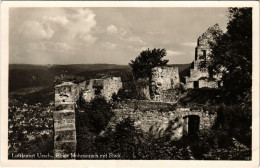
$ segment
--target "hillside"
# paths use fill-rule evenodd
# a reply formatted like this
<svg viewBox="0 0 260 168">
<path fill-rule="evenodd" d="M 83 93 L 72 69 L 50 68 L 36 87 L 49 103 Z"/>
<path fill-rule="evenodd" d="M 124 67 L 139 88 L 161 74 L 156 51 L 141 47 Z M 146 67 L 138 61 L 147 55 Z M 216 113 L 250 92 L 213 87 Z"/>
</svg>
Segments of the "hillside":
<svg viewBox="0 0 260 168">
<path fill-rule="evenodd" d="M 128 76 L 130 72 L 130 67 L 127 65 L 103 64 L 82 64 L 60 65 L 41 65 L 19 64 L 9 64 L 9 92 L 15 93 L 18 89 L 19 94 L 23 94 L 25 93 L 20 93 L 21 89 L 24 90 L 23 88 L 38 87 L 45 88 L 53 85 L 54 80 L 55 76 L 58 76 L 62 74 L 71 75 L 76 75 L 85 77 L 87 79 L 95 78 L 99 76 L 106 75 L 118 76 L 122 77 L 122 81 L 127 80 L 125 76 Z M 171 66 L 175 66 L 179 68 L 180 73 L 189 67 L 189 64 L 172 64 Z M 26 88 L 25 91 L 29 91 Z"/>
<path fill-rule="evenodd" d="M 47 87 L 53 84 L 55 76 L 58 76 L 62 74 L 71 75 L 75 75 L 82 72 L 88 72 L 100 70 L 119 69 L 128 69 L 130 68 L 126 65 L 102 64 L 82 64 L 60 65 L 40 65 L 20 64 L 10 64 L 9 67 L 9 92 L 11 92 L 22 88 L 35 87 L 41 86 L 42 87 Z"/>
</svg>

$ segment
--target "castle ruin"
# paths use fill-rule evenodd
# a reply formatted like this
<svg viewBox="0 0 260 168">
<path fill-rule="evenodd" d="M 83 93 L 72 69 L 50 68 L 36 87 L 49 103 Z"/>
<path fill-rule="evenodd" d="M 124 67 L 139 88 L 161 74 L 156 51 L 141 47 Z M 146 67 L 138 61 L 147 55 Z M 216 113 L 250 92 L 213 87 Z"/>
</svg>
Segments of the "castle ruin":
<svg viewBox="0 0 260 168">
<path fill-rule="evenodd" d="M 107 101 L 111 100 L 113 93 L 117 94 L 118 90 L 122 87 L 121 77 L 108 77 L 110 78 L 97 79 L 93 79 L 87 82 L 85 81 L 78 84 L 71 82 L 64 82 L 60 84 L 55 86 L 55 110 L 53 114 L 54 124 L 54 130 L 55 134 L 54 139 L 54 159 L 73 159 L 70 154 L 76 153 L 76 127 L 75 114 L 77 106 L 77 102 L 82 94 L 84 102 L 89 102 L 97 96 L 103 96 Z"/>
<path fill-rule="evenodd" d="M 118 102 L 119 108 L 113 109 L 113 111 L 119 120 L 131 115 L 136 120 L 135 124 L 139 126 L 142 130 L 147 131 L 151 128 L 157 125 L 157 129 L 166 131 L 166 129 L 170 122 L 176 121 L 171 130 L 172 139 L 179 139 L 186 134 L 192 134 L 197 131 L 211 128 L 217 115 L 201 110 L 192 110 L 188 108 L 182 109 L 183 108 L 176 109 L 172 106 L 176 99 L 174 91 L 180 82 L 179 71 L 177 67 L 163 66 L 159 66 L 152 69 L 152 75 L 150 80 L 149 78 L 149 85 L 143 86 L 144 94 L 147 98 L 146 102 L 138 101 L 133 103 L 129 102 L 124 103 Z M 96 97 L 102 96 L 109 102 L 112 98 L 113 94 L 117 94 L 122 87 L 122 82 L 120 77 L 107 77 L 105 78 L 88 80 L 77 84 L 72 82 L 64 82 L 55 86 L 55 111 L 53 115 L 54 121 L 54 130 L 55 134 L 54 141 L 54 159 L 74 159 L 69 157 L 72 154 L 76 152 L 76 139 L 75 112 L 77 108 L 77 102 L 80 97 L 86 102 L 89 102 Z M 195 51 L 195 59 L 190 70 L 190 76 L 187 76 L 184 84 L 188 89 L 199 88 L 219 88 L 221 84 L 220 82 L 221 74 L 212 74 L 206 67 L 202 69 L 200 68 L 200 64 L 203 60 L 207 64 L 210 60 L 209 55 L 211 51 L 210 44 L 213 40 L 214 33 L 221 33 L 221 30 L 217 24 L 210 28 L 198 38 L 198 42 Z M 159 113 L 158 109 L 163 110 L 165 113 Z M 147 107 L 156 109 L 146 109 Z M 145 108 L 145 111 L 139 109 Z"/>
<path fill-rule="evenodd" d="M 166 99 L 168 93 L 169 95 L 170 91 L 171 90 L 175 88 L 175 87 L 180 81 L 178 68 L 176 67 L 160 66 L 162 67 L 156 67 L 152 69 L 151 88 L 151 99 L 154 101 L 161 101 L 165 102 L 168 101 L 172 101 Z"/>
<path fill-rule="evenodd" d="M 192 62 L 190 70 L 190 75 L 185 77 L 184 83 L 185 89 L 204 88 L 219 88 L 222 86 L 221 77 L 222 77 L 220 73 L 215 74 L 208 69 L 208 65 L 211 61 L 209 56 L 211 52 L 211 48 L 210 43 L 214 43 L 214 37 L 221 34 L 222 31 L 217 23 L 213 26 L 208 28 L 206 32 L 205 32 L 198 38 L 197 42 L 197 46 L 195 49 L 195 60 Z M 163 102 L 172 102 L 176 101 L 174 89 L 180 82 L 179 72 L 177 67 L 163 66 L 159 66 L 152 69 L 152 76 L 149 82 L 150 82 L 148 86 L 144 86 L 139 89 L 143 94 L 145 98 L 152 101 Z M 199 66 L 203 63 L 205 64 L 205 68 Z"/>
<path fill-rule="evenodd" d="M 87 102 L 89 102 L 97 96 L 102 96 L 108 101 L 112 99 L 112 95 L 115 94 L 117 94 L 120 88 L 121 90 L 122 86 L 121 77 L 108 77 L 108 78 L 96 79 L 92 79 L 88 81 L 87 80 L 86 88 L 82 93 L 82 98 Z"/>
<path fill-rule="evenodd" d="M 220 82 L 221 76 L 221 74 L 213 74 L 211 71 L 210 73 L 207 67 L 203 68 L 200 68 L 200 63 L 204 62 L 206 66 L 207 66 L 210 61 L 210 57 L 209 56 L 211 52 L 210 43 L 214 42 L 214 38 L 217 34 L 221 34 L 223 32 L 222 31 L 217 23 L 215 25 L 207 29 L 207 31 L 202 34 L 198 39 L 197 43 L 197 47 L 195 49 L 195 60 L 192 62 L 190 72 L 190 76 L 185 77 L 185 82 L 184 82 L 187 89 L 200 88 L 218 88 L 223 84 Z"/>
<path fill-rule="evenodd" d="M 67 154 L 76 152 L 76 136 L 75 115 L 75 104 L 79 97 L 80 88 L 79 85 L 71 82 L 65 82 L 63 83 L 55 86 L 55 110 L 53 114 L 54 122 L 54 130 L 55 134 L 54 139 L 54 155 L 55 159 L 69 159 L 69 156 L 65 154 Z"/>
</svg>

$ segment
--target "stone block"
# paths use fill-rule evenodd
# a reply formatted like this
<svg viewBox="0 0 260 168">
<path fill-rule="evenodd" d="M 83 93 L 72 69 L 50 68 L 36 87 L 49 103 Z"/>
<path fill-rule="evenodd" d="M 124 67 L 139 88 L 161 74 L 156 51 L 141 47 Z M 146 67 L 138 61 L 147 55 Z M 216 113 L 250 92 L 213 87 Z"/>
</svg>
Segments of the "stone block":
<svg viewBox="0 0 260 168">
<path fill-rule="evenodd" d="M 56 143 L 58 141 L 62 141 L 60 142 L 65 141 L 76 140 L 76 132 L 73 130 L 66 130 L 62 131 L 56 131 L 55 136 Z"/>
<path fill-rule="evenodd" d="M 65 142 L 61 141 L 62 142 L 56 142 L 55 145 L 55 149 L 59 151 L 61 150 L 64 154 L 66 153 L 68 154 L 76 152 L 76 141 Z"/>
<path fill-rule="evenodd" d="M 54 120 L 70 119 L 75 119 L 75 112 L 59 113 L 61 112 L 54 112 L 53 115 Z"/>
<path fill-rule="evenodd" d="M 62 102 L 60 103 L 56 103 L 55 105 L 55 109 L 56 111 L 67 110 L 75 110 L 75 106 L 74 103 L 68 104 L 62 104 Z"/>
<path fill-rule="evenodd" d="M 75 129 L 75 124 L 73 123 L 68 123 L 64 124 L 54 123 L 54 128 L 56 133 L 57 130 L 64 129 L 62 130 L 66 129 L 70 129 L 69 130 Z"/>
</svg>

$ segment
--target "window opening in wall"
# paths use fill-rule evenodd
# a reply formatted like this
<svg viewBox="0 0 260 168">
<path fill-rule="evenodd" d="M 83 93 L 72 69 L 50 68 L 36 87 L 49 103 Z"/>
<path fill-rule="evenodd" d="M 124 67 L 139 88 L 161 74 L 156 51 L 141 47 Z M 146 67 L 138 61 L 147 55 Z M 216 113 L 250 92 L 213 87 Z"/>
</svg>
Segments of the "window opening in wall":
<svg viewBox="0 0 260 168">
<path fill-rule="evenodd" d="M 206 62 L 206 50 L 202 50 L 203 52 L 203 58 Z"/>
<path fill-rule="evenodd" d="M 209 76 L 211 78 L 213 78 L 213 69 L 212 68 L 208 68 Z"/>
<path fill-rule="evenodd" d="M 198 49 L 196 47 L 195 52 L 195 60 L 197 60 L 198 54 Z"/>
<path fill-rule="evenodd" d="M 222 87 L 221 86 L 221 81 L 218 81 L 218 88 Z"/>
<path fill-rule="evenodd" d="M 199 85 L 198 81 L 195 81 L 193 82 L 194 88 L 199 88 Z"/>
<path fill-rule="evenodd" d="M 101 94 L 101 90 L 100 89 L 96 89 L 98 90 L 95 90 L 95 95 L 100 95 Z"/>
</svg>

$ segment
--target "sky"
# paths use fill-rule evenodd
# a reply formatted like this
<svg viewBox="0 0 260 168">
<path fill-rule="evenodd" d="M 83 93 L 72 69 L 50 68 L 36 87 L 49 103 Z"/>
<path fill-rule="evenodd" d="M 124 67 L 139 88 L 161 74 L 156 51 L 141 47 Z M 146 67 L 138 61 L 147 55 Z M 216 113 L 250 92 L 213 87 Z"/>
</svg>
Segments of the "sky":
<svg viewBox="0 0 260 168">
<path fill-rule="evenodd" d="M 169 59 L 169 64 L 181 64 L 190 63 L 194 60 L 197 38 L 211 26 L 218 23 L 223 31 L 226 31 L 227 20 L 227 8 L 125 8 L 106 8 L 102 7 L 98 8 L 78 8 L 14 8 L 10 9 L 9 18 L 9 62 L 19 64 L 94 64 L 99 63 L 127 65 L 132 60 L 136 58 L 142 50 L 157 48 L 165 48 L 167 53 L 165 59 Z"/>
</svg>

